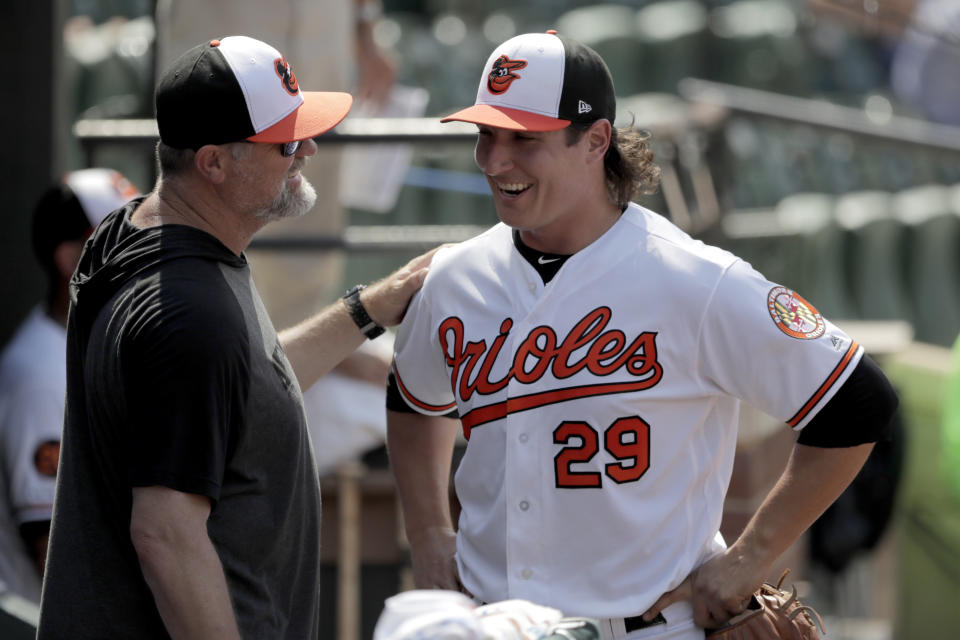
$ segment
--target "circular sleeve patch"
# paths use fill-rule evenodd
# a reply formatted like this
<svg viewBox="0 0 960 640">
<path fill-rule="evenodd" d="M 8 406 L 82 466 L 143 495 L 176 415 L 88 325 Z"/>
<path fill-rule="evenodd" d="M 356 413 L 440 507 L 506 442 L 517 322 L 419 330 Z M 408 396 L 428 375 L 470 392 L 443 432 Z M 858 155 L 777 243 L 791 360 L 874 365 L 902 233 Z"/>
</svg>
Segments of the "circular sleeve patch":
<svg viewBox="0 0 960 640">
<path fill-rule="evenodd" d="M 783 333 L 794 338 L 808 340 L 819 338 L 825 332 L 825 324 L 822 316 L 814 307 L 798 294 L 785 287 L 780 286 L 772 288 L 768 295 L 768 310 L 775 324 Z"/>
<path fill-rule="evenodd" d="M 56 477 L 58 468 L 60 449 L 60 441 L 48 441 L 39 445 L 36 450 L 34 456 L 35 467 L 40 474 L 51 477 Z"/>
</svg>

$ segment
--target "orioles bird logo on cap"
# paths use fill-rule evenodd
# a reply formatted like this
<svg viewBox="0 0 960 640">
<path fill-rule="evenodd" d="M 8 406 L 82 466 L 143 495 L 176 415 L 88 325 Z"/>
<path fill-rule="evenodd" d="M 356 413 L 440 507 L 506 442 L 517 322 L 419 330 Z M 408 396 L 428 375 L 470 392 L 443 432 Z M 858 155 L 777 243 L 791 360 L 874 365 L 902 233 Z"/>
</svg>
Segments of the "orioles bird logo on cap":
<svg viewBox="0 0 960 640">
<path fill-rule="evenodd" d="M 505 92 L 513 81 L 519 78 L 513 71 L 521 69 L 527 66 L 527 61 L 521 60 L 512 60 L 505 55 L 502 55 L 495 60 L 488 76 L 488 81 L 487 85 L 490 92 L 494 94 L 501 94 Z"/>
<path fill-rule="evenodd" d="M 289 64 L 284 58 L 280 57 L 275 60 L 275 70 L 278 75 L 285 90 L 292 95 L 297 95 L 299 91 L 298 82 Z"/>
</svg>

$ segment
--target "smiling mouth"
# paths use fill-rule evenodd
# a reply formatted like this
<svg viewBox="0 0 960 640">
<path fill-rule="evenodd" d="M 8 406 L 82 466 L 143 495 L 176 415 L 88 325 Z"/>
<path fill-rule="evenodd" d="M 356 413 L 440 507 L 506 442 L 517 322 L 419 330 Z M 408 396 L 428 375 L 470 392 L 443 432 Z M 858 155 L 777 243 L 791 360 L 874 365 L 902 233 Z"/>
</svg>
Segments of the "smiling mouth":
<svg viewBox="0 0 960 640">
<path fill-rule="evenodd" d="M 496 183 L 498 189 L 502 194 L 513 197 L 518 196 L 530 188 L 533 184 L 529 183 Z"/>
</svg>

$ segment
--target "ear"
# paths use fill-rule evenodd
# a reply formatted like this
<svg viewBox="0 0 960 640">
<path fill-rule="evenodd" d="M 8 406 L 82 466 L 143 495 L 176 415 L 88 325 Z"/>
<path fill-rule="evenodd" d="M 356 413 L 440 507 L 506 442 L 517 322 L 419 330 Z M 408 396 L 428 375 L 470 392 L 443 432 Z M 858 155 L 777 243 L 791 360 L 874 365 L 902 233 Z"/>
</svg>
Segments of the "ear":
<svg viewBox="0 0 960 640">
<path fill-rule="evenodd" d="M 226 178 L 227 174 L 226 169 L 226 165 L 228 161 L 229 151 L 225 146 L 215 145 L 212 144 L 203 146 L 195 152 L 194 159 L 194 166 L 201 175 L 214 184 L 221 184 Z"/>
<path fill-rule="evenodd" d="M 584 135 L 587 145 L 588 161 L 602 161 L 611 142 L 612 126 L 609 120 L 603 119 L 599 119 L 591 125 Z"/>
<path fill-rule="evenodd" d="M 79 262 L 81 255 L 83 246 L 83 242 L 78 240 L 68 240 L 62 242 L 55 247 L 53 254 L 53 262 L 62 280 L 67 281 L 73 274 Z"/>
</svg>

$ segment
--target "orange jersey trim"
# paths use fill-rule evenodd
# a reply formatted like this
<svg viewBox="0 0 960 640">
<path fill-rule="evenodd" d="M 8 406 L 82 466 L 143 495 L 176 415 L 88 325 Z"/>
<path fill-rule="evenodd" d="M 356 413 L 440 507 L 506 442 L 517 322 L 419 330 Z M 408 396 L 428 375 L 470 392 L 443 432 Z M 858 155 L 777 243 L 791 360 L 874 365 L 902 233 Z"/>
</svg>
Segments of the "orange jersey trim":
<svg viewBox="0 0 960 640">
<path fill-rule="evenodd" d="M 412 394 L 403 383 L 401 376 L 395 362 L 393 368 L 398 387 L 405 399 L 411 404 L 426 411 L 435 412 L 441 412 L 446 413 L 456 408 L 456 401 L 452 402 L 446 405 L 432 405 L 421 401 Z"/>
<path fill-rule="evenodd" d="M 801 409 L 791 418 L 786 422 L 790 427 L 794 427 L 801 422 L 820 401 L 823 397 L 849 365 L 853 357 L 859 348 L 859 344 L 855 341 L 852 341 L 851 345 L 839 363 L 824 382 Z"/>
</svg>

